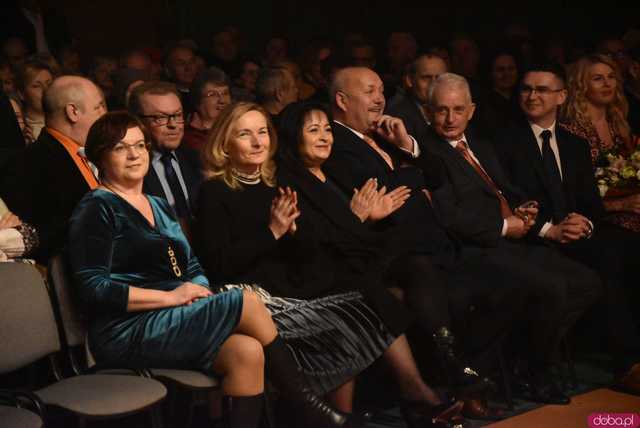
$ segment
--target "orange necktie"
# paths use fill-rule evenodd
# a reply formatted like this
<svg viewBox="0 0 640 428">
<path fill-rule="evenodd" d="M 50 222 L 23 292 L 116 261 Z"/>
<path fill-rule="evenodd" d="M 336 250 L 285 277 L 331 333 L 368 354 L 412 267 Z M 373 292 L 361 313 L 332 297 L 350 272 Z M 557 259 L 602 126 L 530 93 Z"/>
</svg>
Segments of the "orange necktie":
<svg viewBox="0 0 640 428">
<path fill-rule="evenodd" d="M 387 153 L 377 145 L 377 143 L 371 138 L 365 135 L 363 135 L 363 140 L 371 147 L 382 157 L 389 167 L 393 170 L 394 168 L 392 160 L 388 153 Z"/>
<path fill-rule="evenodd" d="M 505 218 L 512 216 L 513 212 L 508 203 L 494 182 L 482 167 L 471 155 L 468 149 L 467 144 L 463 139 L 456 144 L 456 149 L 483 179 L 496 194 L 500 202 L 500 206 L 502 217 Z"/>
</svg>

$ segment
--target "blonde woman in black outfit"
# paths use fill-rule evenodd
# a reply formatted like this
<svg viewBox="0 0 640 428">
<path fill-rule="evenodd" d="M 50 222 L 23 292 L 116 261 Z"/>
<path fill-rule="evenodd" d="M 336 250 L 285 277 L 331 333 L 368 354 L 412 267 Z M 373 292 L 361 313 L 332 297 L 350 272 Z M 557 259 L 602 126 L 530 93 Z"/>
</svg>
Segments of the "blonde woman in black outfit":
<svg viewBox="0 0 640 428">
<path fill-rule="evenodd" d="M 313 230 L 305 230 L 304 213 L 299 211 L 296 192 L 276 187 L 273 156 L 276 150 L 276 136 L 266 112 L 254 103 L 237 103 L 223 112 L 214 127 L 202 155 L 205 176 L 209 178 L 203 185 L 199 196 L 194 237 L 200 261 L 214 281 L 258 283 L 273 294 L 287 298 L 267 297 L 266 302 L 280 333 L 286 340 L 315 392 L 323 394 L 336 389 L 343 410 L 350 410 L 349 386 L 341 387 L 381 355 L 390 364 L 401 390 L 407 422 L 412 426 L 449 426 L 452 419 L 458 422 L 461 403 L 445 404 L 421 378 L 403 332 L 410 321 L 399 302 L 380 285 L 378 279 L 345 263 L 335 263 L 334 259 L 302 237 Z"/>
</svg>

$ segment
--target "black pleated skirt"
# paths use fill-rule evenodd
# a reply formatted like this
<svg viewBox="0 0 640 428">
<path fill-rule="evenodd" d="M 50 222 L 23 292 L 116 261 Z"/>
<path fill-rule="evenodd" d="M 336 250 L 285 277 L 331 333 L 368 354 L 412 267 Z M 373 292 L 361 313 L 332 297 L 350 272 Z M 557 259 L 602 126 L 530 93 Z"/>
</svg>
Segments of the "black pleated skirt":
<svg viewBox="0 0 640 428">
<path fill-rule="evenodd" d="M 227 288 L 238 287 L 251 289 L 260 295 L 271 313 L 279 333 L 292 353 L 299 369 L 304 375 L 309 385 L 316 394 L 323 394 L 336 388 L 356 376 L 374 362 L 389 346 L 396 338 L 372 309 L 366 303 L 360 292 L 350 292 L 309 300 L 273 297 L 265 291 L 254 286 L 240 285 L 226 285 Z"/>
</svg>

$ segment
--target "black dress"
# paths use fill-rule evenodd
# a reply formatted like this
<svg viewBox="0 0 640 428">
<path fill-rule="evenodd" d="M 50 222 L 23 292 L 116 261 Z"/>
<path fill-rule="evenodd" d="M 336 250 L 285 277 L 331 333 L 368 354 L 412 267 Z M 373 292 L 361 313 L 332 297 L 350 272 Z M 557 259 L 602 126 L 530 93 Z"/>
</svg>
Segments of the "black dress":
<svg viewBox="0 0 640 428">
<path fill-rule="evenodd" d="M 220 180 L 209 180 L 203 184 L 200 192 L 193 238 L 198 256 L 212 283 L 258 283 L 271 294 L 285 298 L 273 297 L 267 294 L 264 299 L 277 327 L 314 391 L 321 393 L 334 389 L 359 373 L 376 360 L 395 339 L 396 335 L 355 288 L 333 288 L 334 278 L 341 278 L 342 273 L 326 265 L 324 270 L 318 265 L 311 247 L 306 247 L 293 237 L 288 235 L 277 241 L 268 227 L 271 203 L 278 191 L 261 183 L 244 186 L 239 190 L 233 190 Z M 326 283 L 332 289 L 333 293 L 326 293 Z"/>
</svg>

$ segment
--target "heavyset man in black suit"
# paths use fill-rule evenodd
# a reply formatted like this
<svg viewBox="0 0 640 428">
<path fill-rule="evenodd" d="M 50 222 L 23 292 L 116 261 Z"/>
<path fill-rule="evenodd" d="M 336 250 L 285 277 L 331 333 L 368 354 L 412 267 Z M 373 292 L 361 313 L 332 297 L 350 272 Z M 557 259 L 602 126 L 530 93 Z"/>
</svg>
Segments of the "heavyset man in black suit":
<svg viewBox="0 0 640 428">
<path fill-rule="evenodd" d="M 529 69 L 523 76 L 518 102 L 527 120 L 500 133 L 494 143 L 500 160 L 509 179 L 530 197 L 538 201 L 540 205 L 537 224 L 528 232 L 531 240 L 547 242 L 568 256 L 598 270 L 607 285 L 604 302 L 609 345 L 616 359 L 614 366 L 621 387 L 636 393 L 640 392 L 640 364 L 631 367 L 640 360 L 640 338 L 632 316 L 625 290 L 637 285 L 634 272 L 636 264 L 634 255 L 640 241 L 638 234 L 604 221 L 605 212 L 594 177 L 588 142 L 564 130 L 557 122 L 558 109 L 566 100 L 564 68 L 550 64 L 542 64 Z"/>
<path fill-rule="evenodd" d="M 527 312 L 535 316 L 535 322 L 528 323 L 532 333 L 532 342 L 529 347 L 532 369 L 530 397 L 541 402 L 564 403 L 569 401 L 547 376 L 546 365 L 556 350 L 559 339 L 595 298 L 599 287 L 599 280 L 580 265 L 569 264 L 568 272 L 546 274 L 535 264 L 525 261 L 496 245 L 471 245 L 468 239 L 460 238 L 468 244 L 460 248 L 436 218 L 434 210 L 422 191 L 425 187 L 441 198 L 448 194 L 455 196 L 450 179 L 452 173 L 442 159 L 430 153 L 430 147 L 423 151 L 408 134 L 401 120 L 382 114 L 385 102 L 380 78 L 371 70 L 359 68 L 342 69 L 335 75 L 331 90 L 334 119 L 334 145 L 331 157 L 326 164 L 326 171 L 344 190 L 358 188 L 369 178 L 377 178 L 379 183 L 392 189 L 399 185 L 408 185 L 414 189 L 413 195 L 391 218 L 390 223 L 409 225 L 420 242 L 414 250 L 430 256 L 434 264 L 446 271 L 449 284 L 462 285 L 479 294 L 516 286 L 521 294 L 535 301 L 534 310 Z M 480 231 L 492 238 L 491 244 L 498 244 L 503 224 L 498 198 L 494 195 L 478 206 L 463 207 L 468 216 L 482 223 Z M 580 293 L 576 299 L 567 302 L 566 293 L 576 281 L 571 280 L 584 276 L 584 285 L 574 284 Z M 519 218 L 515 218 L 509 234 L 522 236 L 526 233 L 525 223 Z M 416 168 L 406 168 L 406 164 L 413 164 L 425 173 L 423 178 L 415 174 Z M 490 221 L 476 216 L 478 209 L 484 209 Z M 508 302 L 495 312 L 509 312 Z M 486 192 L 482 184 L 471 182 L 479 191 Z M 458 215 L 455 205 L 450 205 L 455 209 L 449 214 L 453 217 Z M 373 137 L 380 137 L 377 143 L 366 142 Z M 532 218 L 535 210 L 523 211 L 523 216 L 530 211 Z M 449 226 L 454 226 L 443 216 Z M 453 201 L 450 197 L 441 201 Z"/>
</svg>

